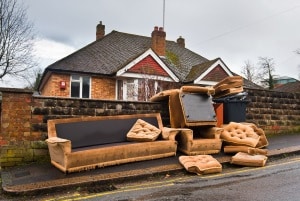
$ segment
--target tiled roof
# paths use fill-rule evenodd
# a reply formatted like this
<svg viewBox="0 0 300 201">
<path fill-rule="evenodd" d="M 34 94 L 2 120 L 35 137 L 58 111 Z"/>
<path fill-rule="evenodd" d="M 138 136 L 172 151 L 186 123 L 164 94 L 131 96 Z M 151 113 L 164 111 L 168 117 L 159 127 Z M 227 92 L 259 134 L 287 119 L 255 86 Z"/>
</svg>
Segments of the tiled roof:
<svg viewBox="0 0 300 201">
<path fill-rule="evenodd" d="M 151 47 L 151 37 L 148 37 L 113 31 L 104 37 L 88 45 L 66 57 L 52 64 L 46 68 L 46 71 L 56 71 L 77 72 L 104 75 L 114 75 L 120 69 L 143 53 Z M 173 41 L 166 41 L 166 58 L 161 58 L 162 60 L 179 79 L 183 83 L 193 67 L 194 66 L 210 61 L 205 58 L 187 49 L 182 47 Z"/>
<path fill-rule="evenodd" d="M 197 65 L 193 66 L 190 71 L 188 75 L 187 76 L 185 81 L 187 82 L 191 82 L 195 80 L 197 78 L 203 73 L 212 65 L 220 58 L 215 58 L 217 59 L 207 61 Z"/>
<path fill-rule="evenodd" d="M 300 93 L 300 81 L 295 81 L 297 82 L 293 82 L 287 83 L 278 87 L 272 90 L 276 91 L 283 92 L 299 93 Z"/>
</svg>

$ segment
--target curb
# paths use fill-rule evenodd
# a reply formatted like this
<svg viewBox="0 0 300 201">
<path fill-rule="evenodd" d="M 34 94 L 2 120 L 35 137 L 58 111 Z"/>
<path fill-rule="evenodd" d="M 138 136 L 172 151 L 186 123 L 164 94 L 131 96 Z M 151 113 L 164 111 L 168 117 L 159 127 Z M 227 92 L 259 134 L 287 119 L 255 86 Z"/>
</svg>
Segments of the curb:
<svg viewBox="0 0 300 201">
<path fill-rule="evenodd" d="M 183 165 L 182 167 L 179 162 L 178 164 L 172 164 L 141 169 L 132 170 L 105 174 L 95 175 L 90 175 L 68 178 L 58 179 L 50 181 L 46 181 L 20 185 L 6 186 L 2 186 L 4 193 L 8 194 L 17 195 L 32 195 L 37 194 L 43 192 L 59 190 L 63 188 L 75 188 L 84 185 L 86 186 L 98 184 L 104 185 L 108 185 L 114 182 L 119 182 L 131 180 L 144 179 L 150 177 L 154 175 L 158 175 L 174 173 L 184 170 Z M 278 149 L 268 151 L 268 158 L 275 158 L 287 154 L 287 155 L 294 154 L 300 152 L 300 146 L 294 146 L 286 148 Z M 220 156 L 215 158 L 222 164 L 226 164 L 230 163 L 231 155 L 227 155 L 225 156 Z"/>
</svg>

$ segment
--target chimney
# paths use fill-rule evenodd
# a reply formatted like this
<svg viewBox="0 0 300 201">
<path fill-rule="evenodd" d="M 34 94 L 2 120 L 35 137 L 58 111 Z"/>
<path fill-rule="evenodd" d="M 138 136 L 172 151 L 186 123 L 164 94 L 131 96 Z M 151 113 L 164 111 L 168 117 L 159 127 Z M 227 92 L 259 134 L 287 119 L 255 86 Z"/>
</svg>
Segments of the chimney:
<svg viewBox="0 0 300 201">
<path fill-rule="evenodd" d="M 177 40 L 178 45 L 183 48 L 185 48 L 185 39 L 180 36 Z"/>
<path fill-rule="evenodd" d="M 103 38 L 105 35 L 105 25 L 102 25 L 102 21 L 100 21 L 96 28 L 96 40 Z"/>
<path fill-rule="evenodd" d="M 166 35 L 166 31 L 165 33 L 162 27 L 158 28 L 159 27 L 155 26 L 153 31 L 151 35 L 151 47 L 155 53 L 159 56 L 165 56 L 166 52 L 166 39 L 165 41 Z"/>
</svg>

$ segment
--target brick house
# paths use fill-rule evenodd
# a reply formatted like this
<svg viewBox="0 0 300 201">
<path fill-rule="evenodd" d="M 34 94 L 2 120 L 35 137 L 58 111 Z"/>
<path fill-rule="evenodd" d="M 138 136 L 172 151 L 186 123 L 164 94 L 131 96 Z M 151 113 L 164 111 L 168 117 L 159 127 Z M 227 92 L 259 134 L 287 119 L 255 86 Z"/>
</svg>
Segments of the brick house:
<svg viewBox="0 0 300 201">
<path fill-rule="evenodd" d="M 84 47 L 47 67 L 44 72 L 39 87 L 39 91 L 42 96 L 69 97 L 80 98 L 122 100 L 148 100 L 151 96 L 160 91 L 172 88 L 177 88 L 183 85 L 200 85 L 202 86 L 213 85 L 228 76 L 234 75 L 220 58 L 209 60 L 194 52 L 186 48 L 184 38 L 179 37 L 176 42 L 166 40 L 166 33 L 162 28 L 154 27 L 150 37 L 143 36 L 113 31 L 105 36 L 105 26 L 101 22 L 97 25 L 96 32 L 96 40 Z"/>
</svg>

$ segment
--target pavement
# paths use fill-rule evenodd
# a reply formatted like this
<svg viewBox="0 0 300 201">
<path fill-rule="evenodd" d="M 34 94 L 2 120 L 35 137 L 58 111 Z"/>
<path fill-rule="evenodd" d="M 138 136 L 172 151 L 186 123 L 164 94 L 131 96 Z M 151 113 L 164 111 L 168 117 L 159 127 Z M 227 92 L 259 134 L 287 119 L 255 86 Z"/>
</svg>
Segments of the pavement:
<svg viewBox="0 0 300 201">
<path fill-rule="evenodd" d="M 113 166 L 75 173 L 65 174 L 53 166 L 49 163 L 37 164 L 37 163 L 5 169 L 1 170 L 2 188 L 5 193 L 16 194 L 32 194 L 72 187 L 84 186 L 98 184 L 111 184 L 115 182 L 121 182 L 130 180 L 143 179 L 158 174 L 168 174 L 185 170 L 180 164 L 178 159 L 179 155 L 177 156 L 140 162 L 131 163 L 115 166 Z M 288 154 L 300 153 L 300 133 L 295 134 L 284 134 L 267 136 L 269 142 L 268 151 L 268 158 L 277 157 L 283 157 Z M 212 155 L 221 163 L 224 164 L 229 162 L 232 155 L 226 155 L 222 153 Z"/>
</svg>

